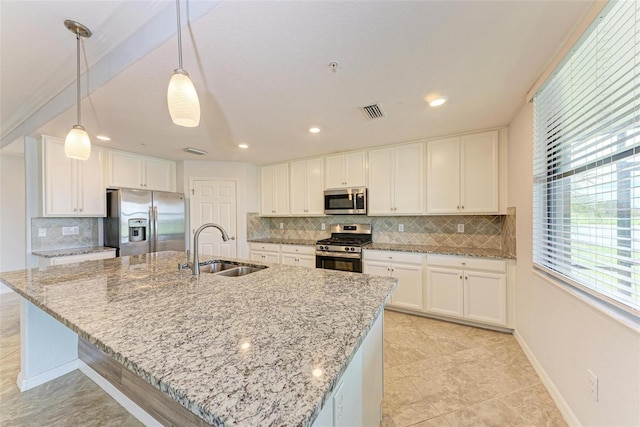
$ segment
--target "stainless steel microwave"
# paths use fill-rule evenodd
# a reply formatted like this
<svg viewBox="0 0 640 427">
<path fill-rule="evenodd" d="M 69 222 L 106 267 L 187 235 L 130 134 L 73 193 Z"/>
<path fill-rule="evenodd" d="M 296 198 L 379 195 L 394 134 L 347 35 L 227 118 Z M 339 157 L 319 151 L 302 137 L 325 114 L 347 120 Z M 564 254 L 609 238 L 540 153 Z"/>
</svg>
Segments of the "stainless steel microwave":
<svg viewBox="0 0 640 427">
<path fill-rule="evenodd" d="M 324 195 L 324 212 L 328 215 L 367 215 L 367 189 L 363 187 L 361 188 L 350 188 L 325 190 Z"/>
</svg>

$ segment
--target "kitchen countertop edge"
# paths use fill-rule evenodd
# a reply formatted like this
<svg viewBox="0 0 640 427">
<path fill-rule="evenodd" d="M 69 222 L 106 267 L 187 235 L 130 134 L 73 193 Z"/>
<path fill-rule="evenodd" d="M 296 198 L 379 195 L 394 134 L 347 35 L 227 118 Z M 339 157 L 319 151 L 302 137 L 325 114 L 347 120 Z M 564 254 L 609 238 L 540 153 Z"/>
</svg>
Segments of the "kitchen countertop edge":
<svg viewBox="0 0 640 427">
<path fill-rule="evenodd" d="M 79 255 L 97 253 L 114 251 L 115 253 L 116 248 L 100 246 L 94 246 L 92 247 L 83 247 L 63 249 L 51 250 L 36 250 L 32 251 L 32 255 L 40 256 L 46 258 L 53 258 L 58 257 Z"/>
</svg>

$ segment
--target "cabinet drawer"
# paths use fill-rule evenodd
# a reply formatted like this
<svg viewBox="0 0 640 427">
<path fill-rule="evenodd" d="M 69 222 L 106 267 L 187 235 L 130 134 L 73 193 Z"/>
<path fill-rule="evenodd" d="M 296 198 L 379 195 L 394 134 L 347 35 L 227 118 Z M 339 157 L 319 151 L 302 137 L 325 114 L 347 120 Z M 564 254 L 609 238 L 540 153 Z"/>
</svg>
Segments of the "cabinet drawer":
<svg viewBox="0 0 640 427">
<path fill-rule="evenodd" d="M 413 264 L 422 265 L 423 255 L 403 252 L 369 250 L 365 250 L 363 257 L 366 260 L 372 260 L 392 262 L 397 262 Z"/>
<path fill-rule="evenodd" d="M 253 242 L 251 243 L 250 244 L 250 249 L 254 251 L 262 251 L 279 252 L 280 250 L 280 245 L 278 244 L 264 243 L 259 243 Z"/>
<path fill-rule="evenodd" d="M 283 253 L 300 254 L 315 255 L 315 247 L 313 246 L 295 245 L 291 245 L 283 244 L 281 247 L 282 254 Z"/>
<path fill-rule="evenodd" d="M 429 254 L 427 257 L 427 262 L 429 266 L 447 267 L 459 269 L 467 269 L 499 272 L 506 273 L 506 263 L 504 260 L 470 257 L 466 257 L 445 255 L 433 255 Z"/>
</svg>

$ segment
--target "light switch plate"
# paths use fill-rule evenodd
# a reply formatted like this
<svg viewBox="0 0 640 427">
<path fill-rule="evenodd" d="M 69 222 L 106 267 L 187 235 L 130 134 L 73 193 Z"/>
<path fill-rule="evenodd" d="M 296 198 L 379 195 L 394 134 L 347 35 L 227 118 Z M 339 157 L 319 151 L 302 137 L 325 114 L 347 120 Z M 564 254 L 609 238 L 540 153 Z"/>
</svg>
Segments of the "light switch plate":
<svg viewBox="0 0 640 427">
<path fill-rule="evenodd" d="M 400 232 L 404 232 L 404 224 L 400 223 L 399 225 L 398 223 L 398 231 Z"/>
<path fill-rule="evenodd" d="M 325 223 L 321 223 L 321 230 L 324 231 L 326 230 L 326 225 Z"/>
<path fill-rule="evenodd" d="M 46 237 L 47 231 L 47 229 L 45 228 L 39 228 L 38 231 L 38 237 Z"/>
<path fill-rule="evenodd" d="M 457 232 L 460 233 L 464 233 L 464 224 L 457 224 Z"/>
</svg>

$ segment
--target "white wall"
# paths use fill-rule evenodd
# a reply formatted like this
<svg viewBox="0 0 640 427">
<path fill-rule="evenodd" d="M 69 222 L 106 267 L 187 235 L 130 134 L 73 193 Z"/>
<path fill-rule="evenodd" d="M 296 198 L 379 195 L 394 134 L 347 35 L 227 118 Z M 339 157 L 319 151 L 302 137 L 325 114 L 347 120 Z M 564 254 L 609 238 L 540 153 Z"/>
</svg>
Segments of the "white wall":
<svg viewBox="0 0 640 427">
<path fill-rule="evenodd" d="M 215 180 L 232 180 L 236 181 L 237 203 L 237 230 L 238 258 L 248 258 L 249 254 L 247 242 L 247 212 L 258 212 L 258 167 L 249 163 L 202 161 L 182 161 L 177 164 L 177 191 L 184 192 L 187 199 L 187 206 L 189 206 L 190 187 L 190 179 L 201 178 Z M 190 224 L 186 229 L 192 228 Z"/>
<path fill-rule="evenodd" d="M 534 362 L 552 384 L 546 384 L 552 393 L 557 392 L 563 401 L 559 404 L 569 422 L 577 422 L 585 426 L 640 426 L 640 333 L 632 327 L 623 324 L 532 271 L 532 176 L 533 112 L 532 104 L 526 104 L 510 125 L 509 138 L 509 206 L 517 207 L 516 325 L 516 333 L 534 357 Z M 593 401 L 587 383 L 587 369 L 591 369 L 599 378 L 599 402 Z"/>
<path fill-rule="evenodd" d="M 26 225 L 25 202 L 25 164 L 23 155 L 11 155 L 1 154 L 0 159 L 0 271 L 6 271 L 24 269 L 26 262 Z"/>
</svg>

